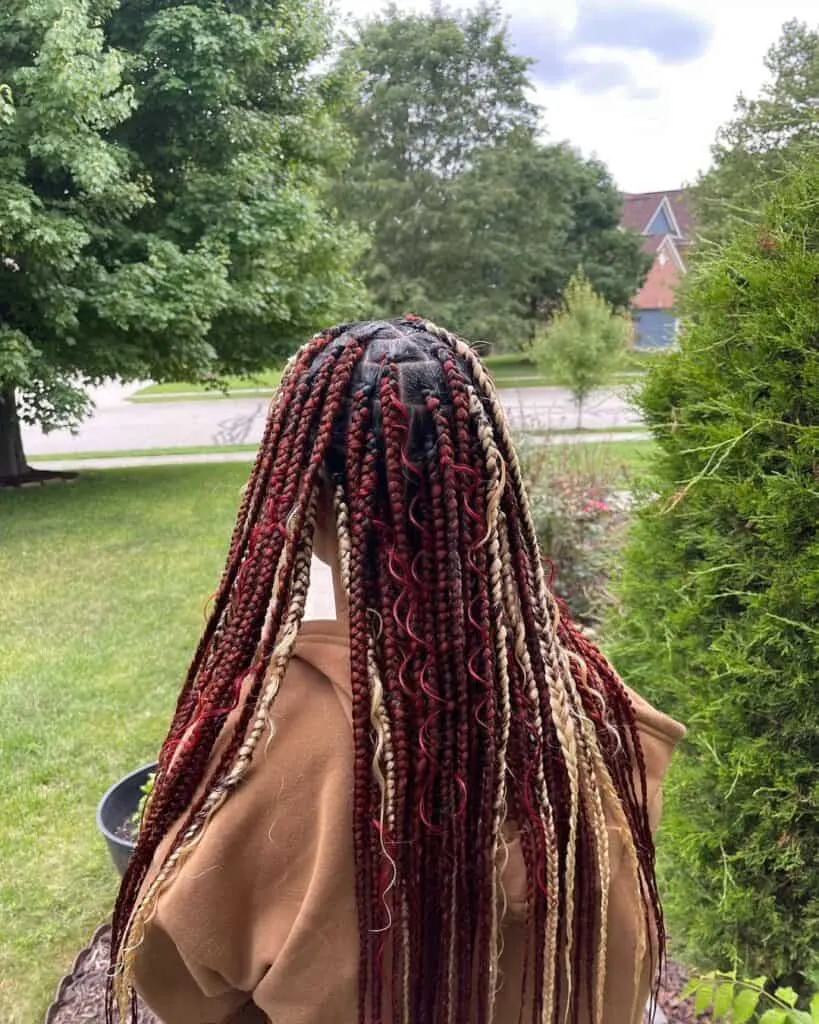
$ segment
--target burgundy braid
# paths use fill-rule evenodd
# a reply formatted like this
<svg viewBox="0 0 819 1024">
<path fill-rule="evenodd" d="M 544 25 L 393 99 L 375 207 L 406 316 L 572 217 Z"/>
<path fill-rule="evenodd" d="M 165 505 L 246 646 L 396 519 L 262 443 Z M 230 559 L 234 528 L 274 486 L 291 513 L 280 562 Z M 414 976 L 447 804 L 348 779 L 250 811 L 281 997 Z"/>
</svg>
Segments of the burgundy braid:
<svg viewBox="0 0 819 1024">
<path fill-rule="evenodd" d="M 372 514 L 371 499 L 375 489 L 375 465 L 377 453 L 371 431 L 367 392 L 363 388 L 354 397 L 355 406 L 351 428 L 361 429 L 365 444 L 348 449 L 348 473 L 358 482 L 349 500 L 352 547 L 350 565 L 350 593 L 349 600 L 353 730 L 355 755 L 354 778 L 355 782 L 353 827 L 356 870 L 356 892 L 360 937 L 359 976 L 359 1003 L 361 1020 L 367 1019 L 375 1009 L 370 1006 L 373 928 L 371 806 L 371 767 L 373 744 L 369 720 L 369 689 L 367 680 L 368 626 L 367 615 L 369 522 Z M 362 457 L 360 467 L 351 460 L 360 453 Z"/>
<path fill-rule="evenodd" d="M 476 912 L 481 903 L 479 879 L 466 868 L 471 850 L 480 833 L 482 814 L 479 785 L 474 784 L 470 767 L 471 740 L 470 719 L 472 697 L 480 699 L 483 695 L 472 691 L 467 666 L 470 653 L 467 633 L 469 604 L 471 597 L 469 583 L 470 532 L 469 501 L 474 499 L 476 476 L 469 463 L 469 430 L 468 399 L 454 359 L 446 352 L 438 354 L 451 394 L 453 411 L 451 437 L 448 419 L 438 403 L 435 418 L 447 521 L 447 539 L 450 546 L 450 565 L 447 572 L 449 589 L 448 604 L 453 608 L 451 657 L 455 678 L 454 702 L 463 711 L 456 717 L 455 798 L 459 803 L 455 840 L 456 844 L 455 856 L 459 869 L 454 876 L 458 891 L 457 915 L 461 922 L 456 939 L 462 948 L 461 967 L 459 974 L 456 1019 L 468 1019 L 471 1007 L 471 978 L 467 969 L 473 958 L 473 941 L 477 926 Z M 463 493 L 465 501 L 458 502 L 458 492 Z"/>
</svg>

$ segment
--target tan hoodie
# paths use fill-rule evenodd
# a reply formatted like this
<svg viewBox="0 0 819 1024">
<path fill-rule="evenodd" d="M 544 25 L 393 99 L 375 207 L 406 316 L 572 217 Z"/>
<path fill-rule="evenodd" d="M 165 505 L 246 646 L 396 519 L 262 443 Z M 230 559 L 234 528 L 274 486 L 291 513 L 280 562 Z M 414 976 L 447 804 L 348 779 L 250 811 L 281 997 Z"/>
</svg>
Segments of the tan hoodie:
<svg viewBox="0 0 819 1024">
<path fill-rule="evenodd" d="M 168 890 L 161 896 L 136 957 L 136 984 L 146 1002 L 166 1024 L 356 1024 L 358 941 L 351 820 L 353 776 L 349 650 L 345 624 L 333 622 L 305 622 L 274 709 L 275 736 L 269 744 L 261 741 L 246 781 L 217 814 Z M 613 879 L 611 886 L 605 1024 L 638 1024 L 648 991 L 647 969 L 639 992 L 634 992 L 635 934 L 638 909 L 627 880 L 618 881 L 618 840 L 611 831 Z M 503 884 L 510 904 L 504 927 L 503 978 L 496 1018 L 497 1024 L 518 1024 L 526 880 L 522 858 L 514 843 Z M 684 733 L 683 728 L 632 693 L 646 762 L 652 823 L 655 828 L 660 814 L 661 784 L 674 747 Z M 159 862 L 170 840 L 169 836 L 156 855 Z M 230 730 L 226 730 L 214 755 L 219 753 Z"/>
</svg>

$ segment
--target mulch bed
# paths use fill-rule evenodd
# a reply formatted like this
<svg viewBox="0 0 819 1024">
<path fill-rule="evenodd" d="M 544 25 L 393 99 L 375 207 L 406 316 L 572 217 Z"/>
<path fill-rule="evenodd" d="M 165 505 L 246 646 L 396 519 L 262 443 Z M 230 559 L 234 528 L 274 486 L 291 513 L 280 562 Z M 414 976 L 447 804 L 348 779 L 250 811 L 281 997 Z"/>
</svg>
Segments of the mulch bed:
<svg viewBox="0 0 819 1024">
<path fill-rule="evenodd" d="M 110 940 L 111 926 L 106 923 L 97 929 L 88 945 L 78 955 L 71 970 L 61 981 L 54 1001 L 46 1013 L 44 1024 L 104 1024 L 104 998 L 106 975 L 109 965 Z M 163 1024 L 160 1020 L 144 1006 L 139 1006 L 139 1024 Z"/>
<path fill-rule="evenodd" d="M 97 929 L 88 946 L 79 953 L 71 970 L 61 982 L 54 1002 L 47 1012 L 44 1024 L 104 1024 L 104 1001 L 105 977 L 109 962 L 110 926 L 106 924 Z M 670 962 L 667 969 L 665 982 L 661 990 L 659 1006 L 668 1024 L 707 1024 L 711 1019 L 709 1014 L 695 1016 L 691 1000 L 683 1001 L 678 997 L 687 980 L 684 970 L 677 964 Z M 160 1020 L 145 1007 L 140 1005 L 139 1024 L 163 1024 Z M 657 1014 L 657 1022 L 662 1021 L 662 1014 Z"/>
<path fill-rule="evenodd" d="M 712 1017 L 710 1013 L 695 1015 L 693 1008 L 693 998 L 682 1000 L 679 994 L 684 988 L 688 981 L 688 974 L 681 966 L 673 961 L 668 961 L 659 997 L 659 1008 L 665 1016 L 668 1024 L 710 1024 Z M 659 1024 L 662 1018 L 658 1013 L 657 1018 Z"/>
</svg>

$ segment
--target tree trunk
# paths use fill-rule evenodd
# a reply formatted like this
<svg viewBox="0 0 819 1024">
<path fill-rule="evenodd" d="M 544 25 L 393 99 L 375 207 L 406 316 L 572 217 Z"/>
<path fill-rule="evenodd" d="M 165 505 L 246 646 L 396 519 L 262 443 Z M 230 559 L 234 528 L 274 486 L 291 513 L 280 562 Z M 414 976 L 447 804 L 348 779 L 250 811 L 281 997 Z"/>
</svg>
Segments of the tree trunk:
<svg viewBox="0 0 819 1024">
<path fill-rule="evenodd" d="M 577 415 L 576 428 L 579 432 L 582 428 L 582 422 L 583 402 L 583 398 L 576 400 L 576 407 Z"/>
<path fill-rule="evenodd" d="M 20 425 L 17 413 L 14 388 L 4 386 L 0 390 L 0 485 L 9 485 L 28 476 L 30 468 L 27 464 L 23 449 Z"/>
<path fill-rule="evenodd" d="M 76 478 L 77 473 L 32 469 L 27 463 L 23 448 L 20 424 L 17 412 L 14 388 L 0 386 L 0 487 L 19 487 L 29 484 L 40 484 L 56 480 L 70 480 Z"/>
</svg>

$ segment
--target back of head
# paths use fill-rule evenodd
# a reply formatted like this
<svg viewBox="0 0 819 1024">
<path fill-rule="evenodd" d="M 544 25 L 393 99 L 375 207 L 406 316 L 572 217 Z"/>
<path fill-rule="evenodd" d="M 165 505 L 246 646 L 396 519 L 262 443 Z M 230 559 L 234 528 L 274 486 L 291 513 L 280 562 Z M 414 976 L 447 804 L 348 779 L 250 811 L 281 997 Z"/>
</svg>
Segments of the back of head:
<svg viewBox="0 0 819 1024">
<path fill-rule="evenodd" d="M 626 691 L 609 665 L 564 615 L 546 585 L 537 540 L 506 418 L 487 372 L 466 342 L 428 322 L 410 316 L 401 320 L 340 325 L 315 336 L 287 366 L 244 499 L 215 606 L 186 680 L 115 918 L 114 959 L 120 966 L 155 897 L 155 885 L 135 903 L 157 844 L 181 814 L 188 820 L 172 850 L 195 841 L 244 775 L 280 687 L 304 612 L 320 489 L 332 487 L 342 581 L 348 595 L 355 769 L 354 832 L 360 941 L 361 1023 L 378 1018 L 386 986 L 395 1022 L 490 1021 L 497 989 L 504 834 L 512 826 L 519 834 L 529 882 L 527 1011 L 533 1021 L 555 1021 L 560 1010 L 578 1019 L 580 991 L 590 992 L 590 1019 L 602 1020 L 609 862 L 605 814 L 628 836 L 628 861 L 646 943 L 664 944 L 649 825 L 639 792 L 639 747 Z M 208 764 L 237 683 L 252 681 L 239 726 L 215 769 Z M 388 978 L 381 973 L 386 948 L 393 967 Z M 210 774 L 203 796 L 193 799 L 207 769 Z"/>
</svg>

